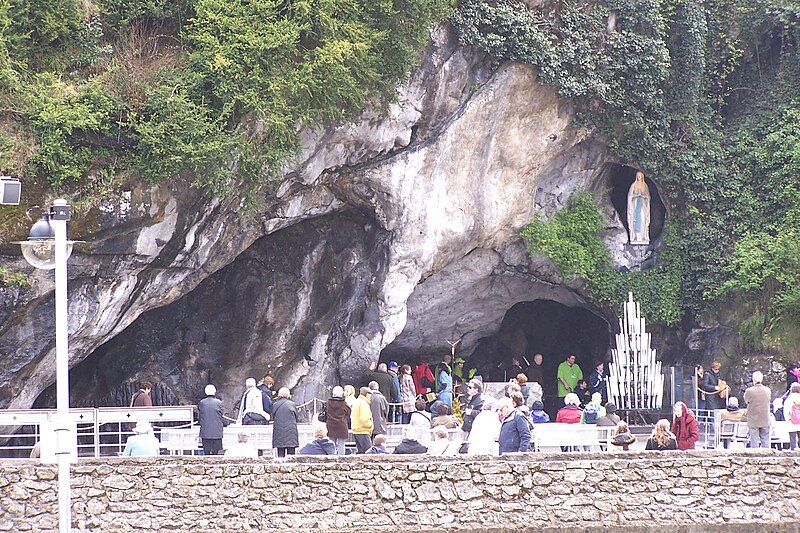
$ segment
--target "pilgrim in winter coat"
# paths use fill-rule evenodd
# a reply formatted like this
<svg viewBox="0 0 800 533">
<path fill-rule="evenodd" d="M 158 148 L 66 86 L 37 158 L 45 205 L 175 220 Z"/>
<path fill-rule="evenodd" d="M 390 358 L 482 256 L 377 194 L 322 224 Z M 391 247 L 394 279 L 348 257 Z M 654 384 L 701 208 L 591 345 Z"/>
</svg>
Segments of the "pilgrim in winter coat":
<svg viewBox="0 0 800 533">
<path fill-rule="evenodd" d="M 223 417 L 223 402 L 213 395 L 206 395 L 198 404 L 198 417 L 200 429 L 200 439 L 223 439 L 223 428 L 228 425 L 228 421 Z"/>
<path fill-rule="evenodd" d="M 297 415 L 295 403 L 291 400 L 287 398 L 280 398 L 273 403 L 272 417 L 274 422 L 272 444 L 273 448 L 295 448 L 299 446 L 299 439 L 297 421 Z"/>
<path fill-rule="evenodd" d="M 502 422 L 500 433 L 498 440 L 500 453 L 519 452 L 525 452 L 529 451 L 531 435 L 529 426 L 524 414 L 517 410 L 513 410 Z"/>
<path fill-rule="evenodd" d="M 409 374 L 404 374 L 400 376 L 401 399 L 403 412 L 409 414 L 415 411 L 416 391 L 414 382 L 412 376 Z"/>
<path fill-rule="evenodd" d="M 408 438 L 404 438 L 395 448 L 393 454 L 423 454 L 427 453 L 428 448 L 417 441 L 417 440 Z"/>
<path fill-rule="evenodd" d="M 479 393 L 469 398 L 469 399 L 461 411 L 465 414 L 462 429 L 465 433 L 469 433 L 471 431 L 474 420 L 480 412 L 484 403 L 482 395 Z"/>
<path fill-rule="evenodd" d="M 326 405 L 326 425 L 328 436 L 332 439 L 347 439 L 349 434 L 348 427 L 348 420 L 352 411 L 348 406 L 344 398 L 338 398 L 334 397 L 327 400 Z"/>
<path fill-rule="evenodd" d="M 550 419 L 549 415 L 542 409 L 544 409 L 543 402 L 539 401 L 534 401 L 531 414 L 531 419 L 534 424 L 545 423 L 549 423 Z"/>
<path fill-rule="evenodd" d="M 372 390 L 370 406 L 373 422 L 373 435 L 380 434 L 386 434 L 387 430 L 389 405 L 385 396 L 378 390 Z"/>
<path fill-rule="evenodd" d="M 297 452 L 301 455 L 336 455 L 335 443 L 326 437 L 316 439 L 306 445 Z"/>
<path fill-rule="evenodd" d="M 687 450 L 694 449 L 695 444 L 699 437 L 699 425 L 693 414 L 683 402 L 677 402 L 676 407 L 680 404 L 682 411 L 682 416 L 678 417 L 673 416 L 673 421 L 671 427 L 671 433 L 676 436 L 678 450 Z"/>
<path fill-rule="evenodd" d="M 566 405 L 557 412 L 556 422 L 561 423 L 580 423 L 582 416 L 583 412 L 578 406 L 574 405 Z"/>
</svg>

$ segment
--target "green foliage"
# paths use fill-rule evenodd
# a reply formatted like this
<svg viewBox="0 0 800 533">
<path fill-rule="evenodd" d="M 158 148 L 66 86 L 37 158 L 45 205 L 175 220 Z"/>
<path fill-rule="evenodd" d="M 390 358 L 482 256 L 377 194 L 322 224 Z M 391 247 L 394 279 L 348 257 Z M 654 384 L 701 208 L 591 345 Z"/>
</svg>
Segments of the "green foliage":
<svg viewBox="0 0 800 533">
<path fill-rule="evenodd" d="M 0 0 L 0 97 L 17 121 L 16 130 L 37 140 L 34 153 L 11 167 L 26 169 L 24 177 L 81 195 L 97 176 L 139 176 L 151 181 L 185 179 L 215 195 L 235 190 L 253 191 L 276 176 L 299 146 L 297 131 L 300 127 L 352 119 L 369 101 L 393 98 L 396 85 L 413 67 L 432 27 L 449 13 L 448 0 L 322 0 L 251 0 L 100 0 L 94 4 L 70 0 Z"/>
<path fill-rule="evenodd" d="M 641 303 L 648 317 L 669 324 L 676 324 L 682 315 L 681 301 L 680 258 L 673 250 L 672 237 L 668 231 L 666 248 L 662 255 L 661 264 L 645 271 L 624 273 L 614 270 L 610 254 L 599 234 L 603 228 L 603 218 L 592 196 L 586 192 L 571 198 L 567 207 L 559 211 L 549 220 L 534 219 L 522 232 L 531 254 L 550 258 L 564 277 L 586 279 L 587 293 L 595 301 L 602 304 L 615 305 L 625 300 L 629 291 L 633 292 Z"/>
<path fill-rule="evenodd" d="M 157 24 L 174 22 L 178 24 L 185 20 L 192 12 L 194 0 L 99 0 L 97 3 L 108 27 L 115 31 L 128 26 L 131 22 L 145 20 L 151 23 Z"/>
<path fill-rule="evenodd" d="M 800 202 L 798 183 L 800 156 L 800 102 L 799 4 L 774 0 L 655 0 L 572 1 L 532 8 L 514 0 L 464 0 L 452 20 L 463 42 L 491 54 L 497 60 L 523 61 L 537 67 L 542 82 L 554 85 L 558 93 L 577 102 L 578 120 L 604 134 L 619 159 L 644 169 L 667 200 L 671 218 L 657 270 L 622 275 L 612 271 L 596 241 L 587 245 L 586 232 L 597 228 L 582 201 L 547 222 L 534 221 L 525 233 L 533 252 L 551 257 L 564 274 L 586 278 L 588 293 L 598 301 L 615 301 L 623 284 L 649 299 L 655 314 L 672 323 L 685 313 L 712 310 L 732 297 L 754 313 L 742 326 L 751 340 L 757 330 L 769 346 L 792 344 L 800 315 L 800 271 L 797 267 L 796 232 Z M 588 224 L 576 232 L 574 217 Z"/>
<path fill-rule="evenodd" d="M 344 120 L 353 116 L 368 100 L 393 90 L 396 83 L 406 75 L 425 41 L 429 25 L 446 13 L 447 2 L 440 0 L 405 2 L 357 2 L 342 0 L 321 2 L 299 1 L 289 5 L 273 0 L 244 1 L 198 0 L 195 12 L 185 31 L 186 41 L 191 47 L 189 58 L 192 68 L 202 79 L 202 88 L 229 123 L 236 123 L 252 112 L 265 126 L 251 146 L 243 147 L 242 153 L 251 155 L 249 163 L 236 168 L 274 169 L 297 148 L 296 128 L 300 125 Z"/>
<path fill-rule="evenodd" d="M 521 61 L 536 66 L 543 83 L 555 85 L 560 96 L 576 100 L 582 108 L 580 120 L 608 131 L 615 131 L 626 137 L 652 137 L 650 129 L 664 124 L 652 123 L 652 119 L 660 115 L 664 90 L 663 85 L 669 76 L 669 53 L 665 41 L 665 22 L 659 10 L 660 2 L 649 0 L 623 0 L 611 2 L 568 2 L 554 10 L 532 10 L 519 3 L 507 1 L 466 0 L 452 19 L 464 43 L 473 45 L 499 59 Z M 607 32 L 608 16 L 613 9 L 620 12 L 615 31 Z"/>
<path fill-rule="evenodd" d="M 21 69 L 38 71 L 47 70 L 59 71 L 89 65 L 101 55 L 110 51 L 100 43 L 102 36 L 102 29 L 100 19 L 77 0 L 6 0 L 4 8 L 0 8 L 7 13 L 8 22 L 3 29 L 3 40 L 9 53 L 11 61 Z"/>
<path fill-rule="evenodd" d="M 102 139 L 112 139 L 120 132 L 118 118 L 122 110 L 121 104 L 98 83 L 89 83 L 77 88 L 50 75 L 40 75 L 29 87 L 31 92 L 27 99 L 26 115 L 30 125 L 36 132 L 36 139 L 40 147 L 28 161 L 28 170 L 31 175 L 48 182 L 54 188 L 79 180 L 95 163 L 110 156 L 111 150 L 103 146 Z"/>
<path fill-rule="evenodd" d="M 528 243 L 530 252 L 551 258 L 565 277 L 580 277 L 586 279 L 593 279 L 599 271 L 611 265 L 610 255 L 602 240 L 598 235 L 603 226 L 603 219 L 590 194 L 584 193 L 571 198 L 568 207 L 556 213 L 551 220 L 535 219 L 522 232 Z"/>
<path fill-rule="evenodd" d="M 0 286 L 17 286 L 23 288 L 30 288 L 30 283 L 26 275 L 16 272 L 11 271 L 5 267 L 0 267 Z"/>
<path fill-rule="evenodd" d="M 129 118 L 131 131 L 138 140 L 136 149 L 139 159 L 136 166 L 142 169 L 142 177 L 153 183 L 163 180 L 178 180 L 186 176 L 197 176 L 221 187 L 232 177 L 232 173 L 223 165 L 237 140 L 236 136 L 225 131 L 224 125 L 219 124 L 219 118 L 212 116 L 210 109 L 192 101 L 180 87 L 157 86 L 148 96 L 140 111 Z"/>
</svg>

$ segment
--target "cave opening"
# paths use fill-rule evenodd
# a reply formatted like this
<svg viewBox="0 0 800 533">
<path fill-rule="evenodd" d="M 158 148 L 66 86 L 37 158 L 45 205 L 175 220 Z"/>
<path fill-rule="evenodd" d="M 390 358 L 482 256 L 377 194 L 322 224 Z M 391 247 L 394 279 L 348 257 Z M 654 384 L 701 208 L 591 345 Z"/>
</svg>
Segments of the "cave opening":
<svg viewBox="0 0 800 533">
<path fill-rule="evenodd" d="M 586 378 L 594 368 L 595 363 L 608 357 L 610 340 L 609 325 L 605 320 L 588 309 L 567 306 L 553 300 L 536 300 L 516 303 L 506 313 L 496 334 L 481 339 L 469 359 L 469 364 L 477 368 L 487 381 L 505 381 L 512 377 L 509 372 L 512 356 L 522 356 L 531 364 L 536 353 L 543 355 L 543 374 L 546 382 L 542 384 L 547 397 L 555 397 L 557 367 L 570 354 L 576 355 L 576 361 Z"/>
<path fill-rule="evenodd" d="M 613 163 L 608 163 L 604 169 L 607 179 L 608 192 L 612 205 L 617 212 L 624 227 L 629 232 L 627 213 L 628 209 L 628 192 L 635 180 L 637 169 L 632 167 Z M 660 196 L 657 184 L 645 173 L 645 182 L 648 186 L 651 198 L 650 205 L 650 226 L 649 235 L 651 243 L 661 235 L 664 227 L 666 215 L 666 208 Z"/>
<path fill-rule="evenodd" d="M 386 234 L 373 222 L 357 213 L 346 211 L 303 221 L 258 239 L 229 264 L 210 275 L 195 288 L 170 304 L 146 311 L 114 337 L 98 347 L 70 370 L 70 401 L 73 406 L 127 406 L 140 378 L 153 382 L 152 398 L 156 406 L 199 402 L 206 384 L 214 384 L 229 413 L 235 410 L 247 377 L 260 378 L 269 372 L 281 384 L 289 381 L 296 367 L 306 367 L 312 354 L 323 359 L 328 352 L 340 354 L 351 330 L 362 320 L 374 278 L 385 266 Z M 33 407 L 46 408 L 55 404 L 55 382 L 40 394 Z M 328 363 L 313 360 L 317 369 Z"/>
</svg>

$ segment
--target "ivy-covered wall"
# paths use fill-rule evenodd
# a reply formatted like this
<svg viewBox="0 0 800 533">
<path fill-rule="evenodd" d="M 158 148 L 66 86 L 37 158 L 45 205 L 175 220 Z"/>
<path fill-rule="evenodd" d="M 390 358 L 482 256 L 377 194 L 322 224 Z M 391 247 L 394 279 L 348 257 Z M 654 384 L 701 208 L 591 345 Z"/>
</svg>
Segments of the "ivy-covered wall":
<svg viewBox="0 0 800 533">
<path fill-rule="evenodd" d="M 616 273 L 598 235 L 602 219 L 589 196 L 575 197 L 569 207 L 548 221 L 534 220 L 524 233 L 532 253 L 552 258 L 565 275 L 586 278 L 588 294 L 598 302 L 615 303 L 629 289 L 640 295 L 650 316 L 668 324 L 716 312 L 734 299 L 740 310 L 740 333 L 750 349 L 773 348 L 790 355 L 796 353 L 800 312 L 800 258 L 797 235 L 800 146 L 800 111 L 798 107 L 798 20 L 800 4 L 787 0 L 628 0 L 545 2 L 537 8 L 509 0 L 464 0 L 452 19 L 464 42 L 487 52 L 498 61 L 513 60 L 535 65 L 544 83 L 554 85 L 561 96 L 576 101 L 579 120 L 603 134 L 619 160 L 644 170 L 658 185 L 671 213 L 658 265 L 647 272 Z"/>
</svg>

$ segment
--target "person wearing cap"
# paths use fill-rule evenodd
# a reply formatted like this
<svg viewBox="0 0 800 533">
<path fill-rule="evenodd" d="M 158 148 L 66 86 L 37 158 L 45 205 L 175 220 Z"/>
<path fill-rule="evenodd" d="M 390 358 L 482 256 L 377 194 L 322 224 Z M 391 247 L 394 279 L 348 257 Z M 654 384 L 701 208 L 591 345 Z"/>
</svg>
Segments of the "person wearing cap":
<svg viewBox="0 0 800 533">
<path fill-rule="evenodd" d="M 200 436 L 204 455 L 217 455 L 221 453 L 222 449 L 222 441 L 224 428 L 228 423 L 223 414 L 223 406 L 222 401 L 216 398 L 216 389 L 214 385 L 208 384 L 205 388 L 205 397 L 198 404 L 198 417 L 200 429 Z"/>
<path fill-rule="evenodd" d="M 747 404 L 747 411 L 746 415 L 750 436 L 750 448 L 770 448 L 770 415 L 771 393 L 770 389 L 763 384 L 764 377 L 762 372 L 757 371 L 752 374 L 753 385 L 745 390 L 744 399 Z"/>
<path fill-rule="evenodd" d="M 373 430 L 373 419 L 370 405 L 371 393 L 369 387 L 361 387 L 359 396 L 353 404 L 351 412 L 351 429 L 357 448 L 357 453 L 364 454 L 372 445 L 371 437 Z"/>
<path fill-rule="evenodd" d="M 146 421 L 138 421 L 133 430 L 133 434 L 128 438 L 122 456 L 155 456 L 159 455 L 160 443 L 153 433 L 153 429 L 150 423 Z"/>
<path fill-rule="evenodd" d="M 401 402 L 401 386 L 398 374 L 399 366 L 397 362 L 391 359 L 388 364 L 388 372 L 393 385 L 390 397 L 387 397 L 387 401 L 391 404 L 397 404 Z M 390 405 L 389 412 L 389 420 L 393 423 L 398 423 L 400 419 L 400 410 L 397 405 Z"/>
<path fill-rule="evenodd" d="M 474 377 L 477 372 L 477 369 L 473 367 L 466 370 L 464 369 L 465 361 L 462 357 L 456 357 L 453 361 L 453 373 L 454 377 L 457 382 L 462 383 L 470 380 Z"/>
<path fill-rule="evenodd" d="M 617 409 L 615 403 L 609 402 L 604 405 L 605 411 L 605 415 L 598 418 L 597 422 L 597 426 L 604 427 L 616 427 L 620 421 L 620 417 L 616 413 Z"/>
<path fill-rule="evenodd" d="M 738 398 L 732 396 L 727 399 L 726 405 L 726 409 L 720 412 L 720 422 L 728 422 L 737 423 L 742 421 L 745 411 L 739 408 Z M 729 447 L 734 435 L 733 427 L 726 432 L 720 431 L 720 440 L 723 445 L 723 448 L 727 449 Z"/>
<path fill-rule="evenodd" d="M 340 386 L 335 386 L 332 391 L 332 397 L 327 400 L 326 405 L 326 425 L 328 437 L 334 442 L 337 455 L 345 455 L 345 444 L 349 435 L 348 424 L 348 419 L 351 413 L 351 409 L 345 400 L 345 396 L 344 389 Z"/>
</svg>

